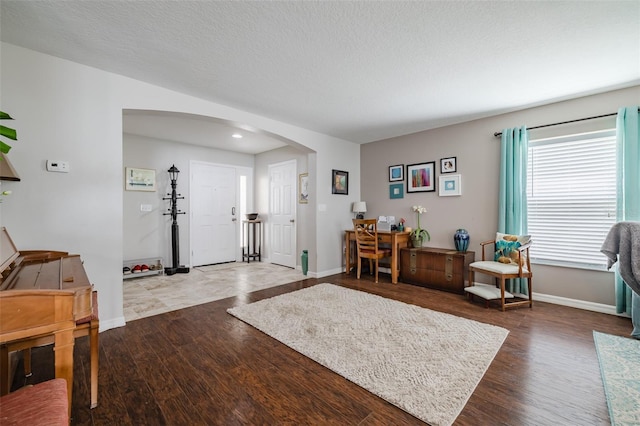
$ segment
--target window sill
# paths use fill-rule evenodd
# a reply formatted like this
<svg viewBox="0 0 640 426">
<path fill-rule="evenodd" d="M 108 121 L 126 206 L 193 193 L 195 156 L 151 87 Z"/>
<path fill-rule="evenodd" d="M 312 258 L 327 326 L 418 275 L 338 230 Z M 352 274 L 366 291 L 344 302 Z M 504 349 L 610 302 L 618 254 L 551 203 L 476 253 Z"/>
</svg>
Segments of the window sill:
<svg viewBox="0 0 640 426">
<path fill-rule="evenodd" d="M 547 260 L 541 259 L 531 259 L 531 264 L 550 266 L 567 268 L 589 270 L 603 272 L 613 272 L 613 269 L 609 270 L 606 269 L 606 265 L 590 265 L 577 263 L 558 261 Z"/>
</svg>

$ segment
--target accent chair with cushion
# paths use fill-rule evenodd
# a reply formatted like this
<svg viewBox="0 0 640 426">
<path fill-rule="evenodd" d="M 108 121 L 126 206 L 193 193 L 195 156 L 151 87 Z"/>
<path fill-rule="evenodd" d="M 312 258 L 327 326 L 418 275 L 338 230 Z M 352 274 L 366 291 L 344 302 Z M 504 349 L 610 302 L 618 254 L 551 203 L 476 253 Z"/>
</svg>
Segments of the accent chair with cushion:
<svg viewBox="0 0 640 426">
<path fill-rule="evenodd" d="M 469 286 L 464 289 L 472 301 L 475 295 L 485 300 L 487 308 L 491 300 L 499 300 L 502 311 L 514 307 L 527 305 L 532 308 L 532 274 L 529 255 L 531 240 L 530 236 L 520 236 L 508 234 L 497 233 L 495 240 L 481 242 L 482 260 L 469 264 Z M 520 279 L 527 280 L 528 295 L 511 293 L 506 290 L 506 282 L 510 279 Z M 476 273 L 482 274 L 492 277 L 494 285 L 481 284 L 474 281 Z M 490 258 L 485 252 L 490 248 L 494 249 Z"/>
<path fill-rule="evenodd" d="M 392 253 L 390 248 L 383 248 L 379 246 L 379 243 L 376 219 L 353 219 L 356 240 L 357 268 L 357 278 L 360 279 L 361 273 L 362 259 L 369 259 L 369 270 L 372 271 L 373 263 L 375 260 L 375 282 L 378 283 L 379 260 L 386 257 L 390 257 Z"/>
</svg>

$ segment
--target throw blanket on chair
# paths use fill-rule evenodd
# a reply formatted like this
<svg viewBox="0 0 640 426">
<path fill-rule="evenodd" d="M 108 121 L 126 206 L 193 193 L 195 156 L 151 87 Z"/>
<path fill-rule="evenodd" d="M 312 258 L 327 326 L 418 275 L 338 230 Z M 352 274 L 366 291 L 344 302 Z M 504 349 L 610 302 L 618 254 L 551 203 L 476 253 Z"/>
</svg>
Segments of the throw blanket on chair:
<svg viewBox="0 0 640 426">
<path fill-rule="evenodd" d="M 640 222 L 617 222 L 610 230 L 601 248 L 601 252 L 605 254 L 608 258 L 607 269 L 610 269 L 618 260 L 618 267 L 620 275 L 625 282 L 635 293 L 640 295 Z"/>
</svg>

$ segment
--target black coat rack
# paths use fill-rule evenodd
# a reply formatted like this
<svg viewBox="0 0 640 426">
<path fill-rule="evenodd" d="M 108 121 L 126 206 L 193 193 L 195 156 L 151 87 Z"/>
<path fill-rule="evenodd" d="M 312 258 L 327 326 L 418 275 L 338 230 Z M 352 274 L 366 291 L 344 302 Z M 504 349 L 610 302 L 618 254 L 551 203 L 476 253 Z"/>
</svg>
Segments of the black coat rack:
<svg viewBox="0 0 640 426">
<path fill-rule="evenodd" d="M 168 209 L 169 213 L 163 213 L 163 215 L 171 215 L 172 219 L 171 229 L 172 243 L 172 267 L 165 267 L 165 275 L 172 275 L 176 273 L 188 273 L 190 268 L 180 264 L 179 255 L 179 227 L 177 221 L 177 216 L 180 214 L 185 214 L 185 212 L 181 211 L 177 208 L 177 200 L 185 198 L 176 192 L 177 184 L 177 179 L 180 171 L 173 164 L 168 171 L 170 176 L 172 192 L 168 195 L 171 197 L 164 197 L 163 200 L 170 200 L 170 208 Z"/>
</svg>

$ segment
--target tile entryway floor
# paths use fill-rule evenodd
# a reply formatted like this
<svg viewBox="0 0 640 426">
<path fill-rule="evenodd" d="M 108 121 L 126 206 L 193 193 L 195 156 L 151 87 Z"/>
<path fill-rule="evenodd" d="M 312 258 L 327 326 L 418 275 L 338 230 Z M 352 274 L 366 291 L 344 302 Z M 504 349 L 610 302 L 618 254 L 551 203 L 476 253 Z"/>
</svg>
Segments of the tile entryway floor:
<svg viewBox="0 0 640 426">
<path fill-rule="evenodd" d="M 248 263 L 237 262 L 192 268 L 189 273 L 185 274 L 154 276 L 149 276 L 124 280 L 123 285 L 123 296 L 125 321 L 130 321 L 221 299 L 239 295 L 307 278 L 298 270 L 268 263 L 256 262 Z"/>
</svg>

